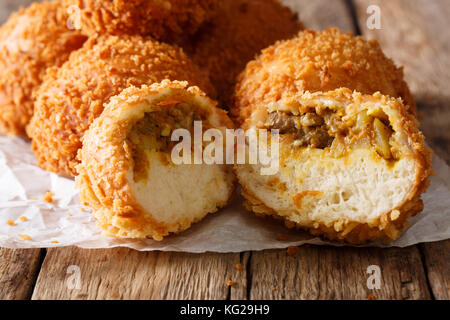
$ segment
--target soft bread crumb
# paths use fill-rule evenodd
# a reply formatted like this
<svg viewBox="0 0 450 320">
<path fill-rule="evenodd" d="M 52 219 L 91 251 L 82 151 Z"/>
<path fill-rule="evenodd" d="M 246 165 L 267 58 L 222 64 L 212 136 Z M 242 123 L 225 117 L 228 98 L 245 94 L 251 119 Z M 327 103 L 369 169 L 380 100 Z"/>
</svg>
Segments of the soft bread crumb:
<svg viewBox="0 0 450 320">
<path fill-rule="evenodd" d="M 294 256 L 298 253 L 299 249 L 299 248 L 294 246 L 290 246 L 289 248 L 288 246 L 287 253 L 290 256 Z"/>
<path fill-rule="evenodd" d="M 47 191 L 44 196 L 43 198 L 43 202 L 44 201 L 48 203 L 53 203 L 53 193 L 49 191 Z"/>
<path fill-rule="evenodd" d="M 236 264 L 235 267 L 236 270 L 243 270 L 243 265 L 239 263 L 240 264 Z"/>
<path fill-rule="evenodd" d="M 28 241 L 32 240 L 32 239 L 29 235 L 23 234 L 19 234 L 18 236 L 22 239 Z"/>
<path fill-rule="evenodd" d="M 398 210 L 393 210 L 390 215 L 392 221 L 393 221 L 397 220 L 400 216 L 400 211 Z"/>
<path fill-rule="evenodd" d="M 23 222 L 28 221 L 28 218 L 24 216 L 22 216 L 18 219 Z"/>
<path fill-rule="evenodd" d="M 13 226 L 15 225 L 14 221 L 12 220 L 8 220 L 7 223 L 8 225 Z"/>
</svg>

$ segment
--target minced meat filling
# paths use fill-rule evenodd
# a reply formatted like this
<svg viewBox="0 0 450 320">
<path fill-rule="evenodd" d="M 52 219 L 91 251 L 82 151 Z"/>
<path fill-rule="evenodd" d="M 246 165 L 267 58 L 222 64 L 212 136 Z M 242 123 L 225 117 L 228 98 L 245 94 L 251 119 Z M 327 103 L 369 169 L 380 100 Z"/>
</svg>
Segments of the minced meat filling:
<svg viewBox="0 0 450 320">
<path fill-rule="evenodd" d="M 149 165 L 146 151 L 150 150 L 163 153 L 161 155 L 170 154 L 172 148 L 179 142 L 171 141 L 171 135 L 174 130 L 182 128 L 190 131 L 193 137 L 194 121 L 202 121 L 205 127 L 204 119 L 207 119 L 207 112 L 198 108 L 193 107 L 186 103 L 179 103 L 171 106 L 163 106 L 160 111 L 149 112 L 145 114 L 143 118 L 134 125 L 128 137 L 128 140 L 132 148 L 133 159 L 134 163 L 134 179 L 136 182 L 146 178 Z"/>
<path fill-rule="evenodd" d="M 393 132 L 386 119 L 368 115 L 367 111 L 363 110 L 356 115 L 354 121 L 347 121 L 345 124 L 341 116 L 329 109 L 321 109 L 319 115 L 315 112 L 307 112 L 300 115 L 295 115 L 285 112 L 276 111 L 269 113 L 264 126 L 267 130 L 278 129 L 280 134 L 291 136 L 293 141 L 293 147 L 310 147 L 322 149 L 330 147 L 335 144 L 344 144 L 344 147 L 357 144 L 370 143 L 376 150 L 378 154 L 387 160 L 395 159 L 395 155 L 390 144 L 390 139 Z M 334 148 L 337 150 L 342 150 L 346 148 Z"/>
<path fill-rule="evenodd" d="M 311 112 L 298 116 L 291 115 L 283 112 L 273 112 L 268 115 L 265 125 L 267 129 L 278 129 L 281 134 L 289 134 L 293 135 L 296 146 L 309 146 L 322 149 L 330 146 L 334 138 L 328 133 L 329 129 L 325 122 L 323 117 Z"/>
</svg>

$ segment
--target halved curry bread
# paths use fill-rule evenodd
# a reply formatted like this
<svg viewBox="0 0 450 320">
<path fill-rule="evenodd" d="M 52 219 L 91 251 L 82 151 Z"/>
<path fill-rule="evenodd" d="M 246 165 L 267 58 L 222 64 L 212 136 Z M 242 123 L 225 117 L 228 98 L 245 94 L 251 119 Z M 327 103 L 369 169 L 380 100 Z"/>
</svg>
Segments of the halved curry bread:
<svg viewBox="0 0 450 320">
<path fill-rule="evenodd" d="M 79 153 L 80 164 L 77 168 L 79 175 L 76 179 L 81 191 L 81 199 L 83 203 L 92 207 L 98 223 L 104 230 L 106 234 L 134 238 L 151 237 L 156 240 L 161 240 L 165 236 L 185 230 L 208 214 L 216 211 L 227 204 L 234 190 L 235 179 L 231 166 L 220 164 L 195 164 L 191 162 L 176 163 L 172 155 L 178 143 L 170 139 L 175 130 L 183 129 L 193 133 L 195 121 L 201 121 L 204 130 L 215 128 L 223 131 L 227 128 L 233 128 L 233 124 L 224 111 L 216 107 L 216 103 L 211 100 L 197 87 L 187 87 L 187 82 L 173 82 L 167 81 L 140 88 L 132 87 L 125 90 L 119 95 L 112 98 L 100 117 L 95 120 L 83 138 L 83 146 Z"/>
<path fill-rule="evenodd" d="M 278 172 L 273 175 L 260 175 L 261 165 L 235 165 L 236 173 L 242 186 L 247 208 L 257 214 L 277 216 L 285 220 L 288 227 L 297 226 L 309 230 L 312 234 L 321 235 L 334 240 L 342 240 L 349 243 L 358 244 L 373 240 L 391 241 L 397 239 L 408 223 L 407 219 L 421 211 L 423 207 L 420 197 L 427 187 L 431 169 L 430 152 L 424 145 L 424 136 L 419 132 L 417 121 L 407 110 L 401 100 L 379 94 L 365 95 L 344 88 L 325 93 L 300 93 L 265 106 L 255 107 L 243 125 L 244 130 L 252 128 L 278 130 L 280 163 Z"/>
</svg>

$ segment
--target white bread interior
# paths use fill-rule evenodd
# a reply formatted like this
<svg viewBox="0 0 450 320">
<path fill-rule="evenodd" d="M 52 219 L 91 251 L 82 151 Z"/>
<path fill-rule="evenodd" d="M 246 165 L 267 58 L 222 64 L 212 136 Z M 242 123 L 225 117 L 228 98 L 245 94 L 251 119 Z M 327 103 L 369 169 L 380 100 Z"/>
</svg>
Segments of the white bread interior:
<svg viewBox="0 0 450 320">
<path fill-rule="evenodd" d="M 245 186 L 248 192 L 259 199 L 263 199 L 266 206 L 276 211 L 278 215 L 282 216 L 295 223 L 308 226 L 317 223 L 332 225 L 338 220 L 365 223 L 376 222 L 382 215 L 402 205 L 408 198 L 414 186 L 418 169 L 414 160 L 406 158 L 399 161 L 391 168 L 384 159 L 377 159 L 374 150 L 360 149 L 347 156 L 337 159 L 324 156 L 323 150 L 313 149 L 303 149 L 285 158 L 283 164 L 277 174 L 269 176 L 259 174 L 262 165 L 248 165 L 238 166 L 237 172 L 240 181 L 245 181 Z M 282 144 L 281 148 L 290 148 Z"/>
<path fill-rule="evenodd" d="M 226 204 L 230 196 L 230 188 L 232 184 L 229 171 L 225 170 L 223 165 L 189 164 L 172 165 L 163 160 L 161 153 L 148 151 L 147 155 L 150 166 L 147 171 L 147 178 L 137 182 L 133 180 L 133 172 L 130 168 L 128 179 L 131 189 L 137 201 L 143 208 L 145 213 L 159 222 L 169 225 L 175 225 L 182 221 L 199 221 L 207 214 L 215 211 Z"/>
</svg>

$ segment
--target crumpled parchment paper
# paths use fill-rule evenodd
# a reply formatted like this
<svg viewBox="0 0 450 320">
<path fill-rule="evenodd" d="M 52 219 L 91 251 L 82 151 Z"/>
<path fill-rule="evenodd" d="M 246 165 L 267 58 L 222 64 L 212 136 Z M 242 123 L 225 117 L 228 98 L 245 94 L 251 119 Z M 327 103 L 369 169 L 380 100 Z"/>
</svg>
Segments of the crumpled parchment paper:
<svg viewBox="0 0 450 320">
<path fill-rule="evenodd" d="M 286 229 L 282 224 L 269 218 L 261 219 L 246 211 L 242 206 L 242 198 L 237 194 L 227 208 L 209 216 L 186 231 L 178 235 L 171 236 L 160 242 L 149 240 L 114 239 L 102 235 L 90 213 L 90 209 L 81 207 L 78 203 L 78 194 L 73 181 L 42 170 L 36 166 L 36 160 L 28 142 L 21 139 L 0 136 L 0 247 L 15 248 L 27 248 L 73 246 L 84 248 L 108 248 L 122 246 L 144 251 L 155 250 L 189 252 L 240 252 L 250 250 L 272 249 L 304 244 L 325 244 L 336 245 L 311 236 L 304 232 Z M 388 246 L 404 247 L 422 242 L 438 241 L 450 238 L 450 169 L 443 160 L 435 156 L 433 160 L 434 169 L 436 173 L 427 192 L 423 197 L 425 208 L 423 212 L 411 219 L 412 225 L 402 237 Z M 54 203 L 49 203 L 42 200 L 47 190 L 53 193 Z M 288 240 L 282 241 L 277 239 L 278 234 L 288 235 Z M 24 235 L 31 237 L 31 240 L 23 240 Z M 8 224 L 9 219 L 15 222 L 13 226 Z M 19 217 L 26 217 L 27 221 L 22 221 Z"/>
</svg>

